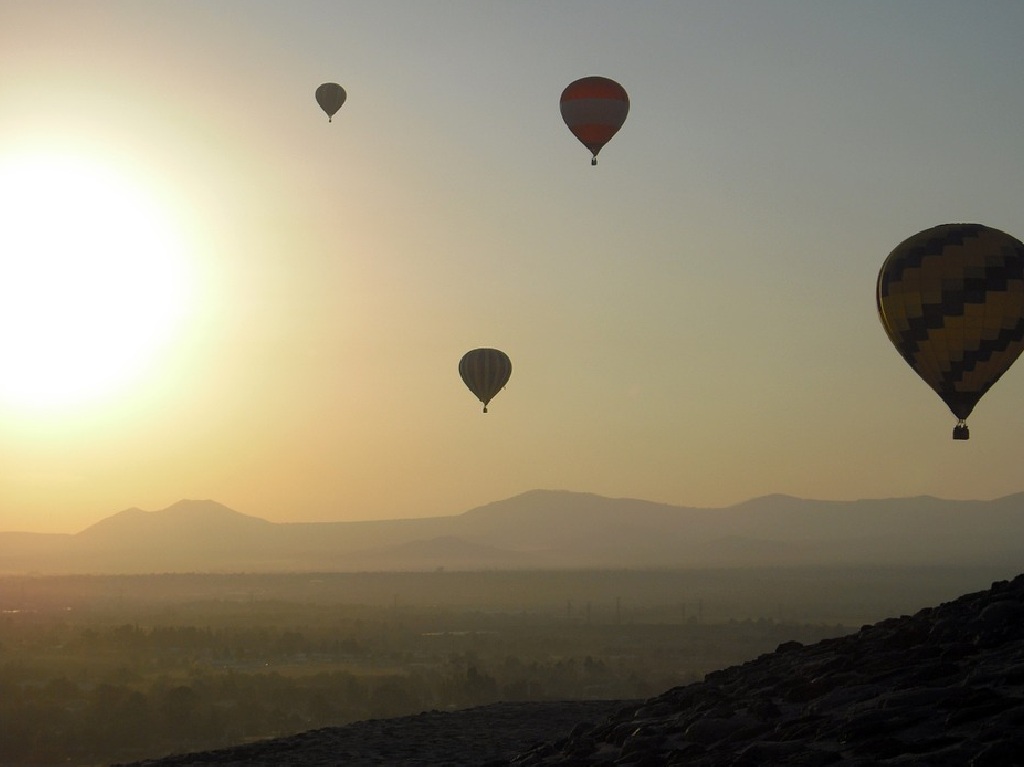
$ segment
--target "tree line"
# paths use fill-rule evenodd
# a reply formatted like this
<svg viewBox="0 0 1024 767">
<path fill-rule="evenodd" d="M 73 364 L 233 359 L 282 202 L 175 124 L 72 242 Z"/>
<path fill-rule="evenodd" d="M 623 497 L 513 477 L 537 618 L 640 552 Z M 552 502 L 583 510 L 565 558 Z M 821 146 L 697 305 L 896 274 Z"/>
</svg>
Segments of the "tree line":
<svg viewBox="0 0 1024 767">
<path fill-rule="evenodd" d="M 692 619 L 674 625 L 634 612 L 625 622 L 589 623 L 581 613 L 533 614 L 423 607 L 402 608 L 263 602 L 238 605 L 204 601 L 141 609 L 137 605 L 86 610 L 9 610 L 0 616 L 0 764 L 106 764 L 221 747 L 360 720 L 415 714 L 425 710 L 460 708 L 503 700 L 604 699 L 644 698 L 699 679 L 709 671 L 749 659 L 788 640 L 811 641 L 848 631 L 842 627 L 780 623 L 766 618 L 704 625 Z"/>
</svg>

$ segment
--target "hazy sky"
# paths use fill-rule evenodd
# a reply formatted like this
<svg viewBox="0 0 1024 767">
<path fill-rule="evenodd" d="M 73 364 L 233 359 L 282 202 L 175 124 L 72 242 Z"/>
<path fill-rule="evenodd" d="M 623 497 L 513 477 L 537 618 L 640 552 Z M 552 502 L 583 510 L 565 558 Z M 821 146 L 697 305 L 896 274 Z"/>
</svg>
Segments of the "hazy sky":
<svg viewBox="0 0 1024 767">
<path fill-rule="evenodd" d="M 225 1 L 67 2 L 1 0 L 0 21 L 0 428 L 0 530 L 75 532 L 122 508 L 160 509 L 182 498 L 207 498 L 277 522 L 450 515 L 533 488 L 569 489 L 695 506 L 723 506 L 771 492 L 832 500 L 926 494 L 952 498 L 991 498 L 1024 489 L 1024 369 L 1011 369 L 975 409 L 968 443 L 950 440 L 955 418 L 894 351 L 877 320 L 873 291 L 880 263 L 900 240 L 938 223 L 976 221 L 1024 237 L 1024 3 L 927 0 L 688 2 Z M 594 166 L 560 119 L 557 98 L 569 81 L 594 73 L 617 79 L 631 95 L 630 116 Z M 477 345 L 501 347 L 513 360 L 513 377 L 485 414 L 456 374 L 460 355 Z M 312 96 L 324 80 L 342 83 L 349 99 L 330 124 Z"/>
</svg>

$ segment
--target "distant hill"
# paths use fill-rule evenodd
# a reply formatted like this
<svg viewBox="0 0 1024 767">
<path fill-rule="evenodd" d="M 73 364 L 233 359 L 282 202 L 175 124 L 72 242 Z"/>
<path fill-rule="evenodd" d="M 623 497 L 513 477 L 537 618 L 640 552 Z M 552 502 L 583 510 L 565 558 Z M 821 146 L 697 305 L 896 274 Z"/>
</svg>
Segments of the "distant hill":
<svg viewBox="0 0 1024 767">
<path fill-rule="evenodd" d="M 325 523 L 275 523 L 235 511 L 211 500 L 183 500 L 161 511 L 123 510 L 74 535 L 0 532 L 0 572 L 77 573 L 349 571 L 449 569 L 723 567 L 814 565 L 1024 565 L 1024 493 L 987 501 L 951 501 L 928 497 L 848 501 L 819 501 L 772 495 L 724 508 L 689 508 L 634 499 L 616 499 L 576 492 L 536 490 L 448 517 Z"/>
</svg>

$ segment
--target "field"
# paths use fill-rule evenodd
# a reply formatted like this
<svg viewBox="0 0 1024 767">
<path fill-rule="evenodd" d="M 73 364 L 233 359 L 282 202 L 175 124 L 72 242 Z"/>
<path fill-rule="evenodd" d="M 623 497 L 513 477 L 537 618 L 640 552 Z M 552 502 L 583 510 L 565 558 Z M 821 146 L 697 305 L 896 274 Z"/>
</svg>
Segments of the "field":
<svg viewBox="0 0 1024 767">
<path fill-rule="evenodd" d="M 509 700 L 644 698 L 702 678 L 709 671 L 743 662 L 792 639 L 808 643 L 959 596 L 1016 573 L 935 568 L 871 570 L 817 568 L 784 570 L 336 573 L 280 575 L 16 576 L 0 578 L 0 764 L 106 764 L 226 745 L 354 721 Z"/>
</svg>

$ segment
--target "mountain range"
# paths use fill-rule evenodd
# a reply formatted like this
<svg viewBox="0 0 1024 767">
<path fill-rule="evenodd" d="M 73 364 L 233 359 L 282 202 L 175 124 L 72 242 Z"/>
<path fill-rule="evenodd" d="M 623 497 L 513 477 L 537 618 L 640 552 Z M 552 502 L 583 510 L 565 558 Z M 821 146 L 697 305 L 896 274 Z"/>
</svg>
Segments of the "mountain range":
<svg viewBox="0 0 1024 767">
<path fill-rule="evenodd" d="M 183 500 L 157 512 L 127 508 L 76 534 L 0 532 L 0 573 L 90 573 L 368 571 L 559 569 L 743 567 L 823 565 L 1020 565 L 1024 559 L 1024 492 L 986 501 L 957 501 L 926 497 L 847 501 L 809 500 L 780 495 L 765 496 L 724 508 L 695 508 L 567 491 L 536 490 L 447 517 L 345 522 L 275 523 L 236 511 L 211 500 Z"/>
</svg>

